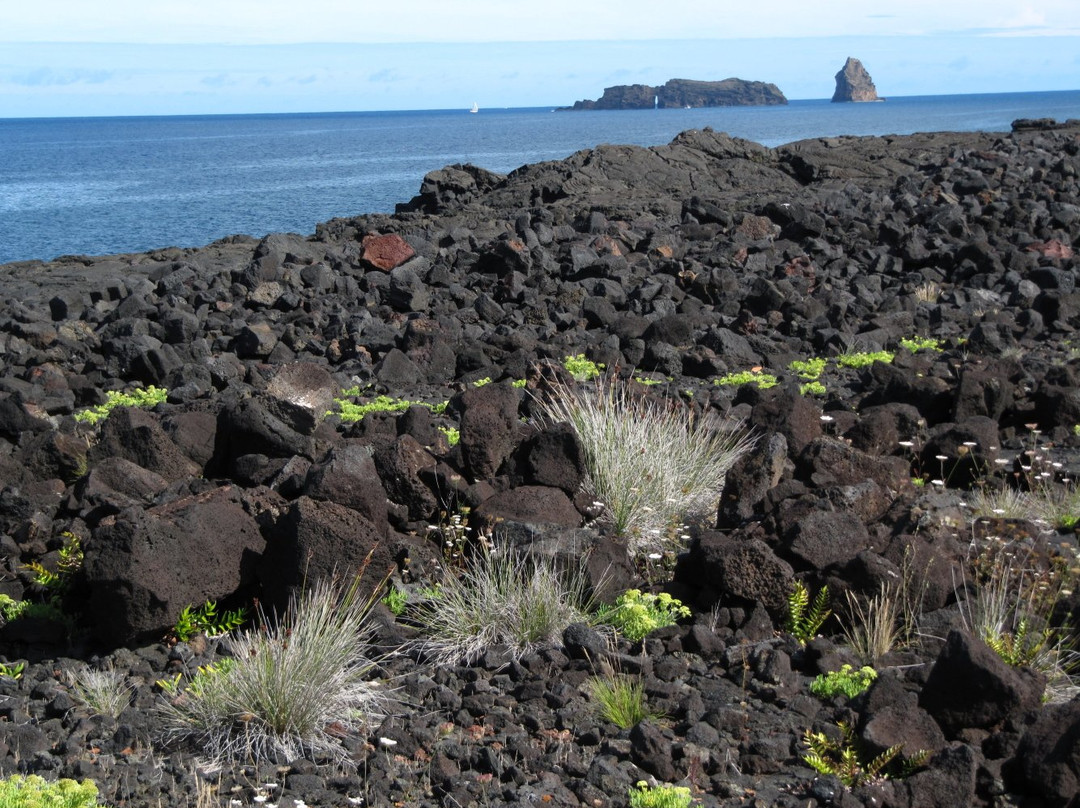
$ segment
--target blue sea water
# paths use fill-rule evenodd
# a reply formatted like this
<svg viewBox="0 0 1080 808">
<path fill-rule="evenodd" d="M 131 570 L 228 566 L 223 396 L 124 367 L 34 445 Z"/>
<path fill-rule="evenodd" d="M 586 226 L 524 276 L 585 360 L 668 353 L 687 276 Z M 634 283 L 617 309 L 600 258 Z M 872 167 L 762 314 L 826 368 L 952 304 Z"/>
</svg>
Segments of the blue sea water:
<svg viewBox="0 0 1080 808">
<path fill-rule="evenodd" d="M 529 163 L 562 158 L 602 143 L 660 145 L 687 129 L 709 127 L 770 146 L 818 136 L 904 134 L 919 131 L 1008 131 L 1012 120 L 1023 117 L 1080 118 L 1080 91 L 1037 93 L 904 97 L 873 104 L 832 104 L 826 100 L 792 101 L 788 106 L 632 111 L 555 112 L 551 108 L 461 110 L 263 115 L 100 118 L 0 119 L 0 263 L 73 254 L 101 254 L 142 251 L 169 246 L 198 246 L 237 232 L 257 236 L 276 231 L 311 233 L 319 221 L 371 212 L 388 212 L 417 193 L 424 173 L 450 164 L 468 162 L 502 173 Z"/>
</svg>

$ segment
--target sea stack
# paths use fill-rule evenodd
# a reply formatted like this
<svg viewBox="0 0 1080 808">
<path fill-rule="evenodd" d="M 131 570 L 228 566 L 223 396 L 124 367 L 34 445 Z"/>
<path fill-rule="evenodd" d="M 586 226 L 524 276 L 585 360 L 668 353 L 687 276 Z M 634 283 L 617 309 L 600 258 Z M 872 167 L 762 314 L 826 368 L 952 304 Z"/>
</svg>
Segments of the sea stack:
<svg viewBox="0 0 1080 808">
<path fill-rule="evenodd" d="M 867 102 L 884 100 L 877 95 L 875 86 L 869 74 L 858 59 L 849 56 L 844 66 L 836 75 L 836 89 L 831 102 Z"/>
</svg>

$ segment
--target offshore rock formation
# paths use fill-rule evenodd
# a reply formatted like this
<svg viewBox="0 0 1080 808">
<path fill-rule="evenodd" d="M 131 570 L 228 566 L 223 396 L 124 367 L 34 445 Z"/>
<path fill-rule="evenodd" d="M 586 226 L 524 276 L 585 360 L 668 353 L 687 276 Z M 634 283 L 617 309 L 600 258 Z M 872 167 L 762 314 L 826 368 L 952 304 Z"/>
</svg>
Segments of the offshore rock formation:
<svg viewBox="0 0 1080 808">
<path fill-rule="evenodd" d="M 867 102 L 884 100 L 877 95 L 875 86 L 869 74 L 858 59 L 849 57 L 844 66 L 836 75 L 836 89 L 832 98 L 832 102 Z"/>
<path fill-rule="evenodd" d="M 575 102 L 573 110 L 595 110 L 706 107 L 756 105 L 787 105 L 787 99 L 775 84 L 734 78 L 729 78 L 721 81 L 701 81 L 682 79 L 671 79 L 662 86 L 656 87 L 640 84 L 622 85 L 606 88 L 602 97 L 596 101 L 586 100 Z"/>
</svg>

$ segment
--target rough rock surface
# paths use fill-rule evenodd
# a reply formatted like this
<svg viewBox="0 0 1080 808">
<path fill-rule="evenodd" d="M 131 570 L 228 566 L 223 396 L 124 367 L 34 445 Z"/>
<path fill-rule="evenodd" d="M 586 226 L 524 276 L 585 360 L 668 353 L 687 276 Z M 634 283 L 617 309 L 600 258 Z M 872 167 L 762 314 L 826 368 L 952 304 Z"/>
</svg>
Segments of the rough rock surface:
<svg viewBox="0 0 1080 808">
<path fill-rule="evenodd" d="M 883 100 L 877 94 L 876 88 L 868 72 L 858 59 L 848 57 L 843 67 L 836 75 L 836 88 L 831 102 L 870 102 Z"/>
<path fill-rule="evenodd" d="M 309 236 L 231 237 L 200 248 L 0 266 L 0 594 L 54 608 L 0 625 L 0 662 L 26 662 L 21 678 L 0 677 L 0 771 L 95 779 L 106 805 L 453 806 L 620 806 L 633 783 L 651 777 L 686 785 L 704 808 L 747 806 L 1069 805 L 1078 775 L 1076 703 L 964 633 L 972 553 L 1001 544 L 1028 560 L 1075 567 L 1076 534 L 1024 517 L 974 512 L 977 488 L 1018 487 L 1080 472 L 1077 251 L 1080 247 L 1080 124 L 1024 121 L 1010 133 L 930 133 L 903 137 L 815 139 L 770 149 L 705 129 L 652 148 L 607 145 L 501 176 L 470 165 L 432 171 L 397 213 L 330 220 Z M 506 648 L 488 647 L 473 664 L 432 664 L 409 617 L 375 606 L 373 646 L 395 652 L 369 672 L 395 695 L 385 720 L 341 740 L 352 767 L 305 759 L 206 769 L 196 748 L 162 737 L 160 682 L 221 660 L 221 639 L 161 642 L 183 607 L 205 601 L 279 608 L 305 581 L 366 566 L 375 585 L 384 574 L 411 593 L 436 584 L 482 543 L 583 565 L 602 600 L 631 587 L 669 592 L 692 608 L 692 616 L 635 644 L 579 623 L 513 660 Z M 757 448 L 731 471 L 708 518 L 670 529 L 682 552 L 633 558 L 586 491 L 587 453 L 568 427 L 539 420 L 536 400 L 568 376 L 563 360 L 581 354 L 663 407 L 747 423 L 757 432 Z M 917 642 L 879 654 L 874 688 L 856 698 L 812 696 L 813 677 L 859 662 L 835 616 L 805 646 L 784 632 L 790 582 L 831 590 L 835 612 L 906 580 L 919 582 Z M 848 789 L 805 764 L 805 731 L 837 735 L 844 720 L 869 751 L 900 743 L 933 753 L 916 774 Z M 587 681 L 616 671 L 641 681 L 653 719 L 622 730 L 599 715 Z M 113 718 L 87 707 L 70 684 L 83 665 L 122 671 L 130 704 Z M 74 417 L 116 391 L 165 386 L 168 400 L 150 409 L 119 408 L 95 426 Z M 29 564 L 58 571 L 71 536 L 80 537 L 86 560 L 58 593 L 43 590 Z M 348 421 L 335 401 L 348 389 L 353 405 L 390 397 L 395 408 Z M 1080 621 L 1080 596 L 1062 594 L 1054 620 Z M 810 389 L 798 363 L 823 359 L 819 388 Z M 892 361 L 853 362 L 866 351 L 888 351 Z"/>
</svg>

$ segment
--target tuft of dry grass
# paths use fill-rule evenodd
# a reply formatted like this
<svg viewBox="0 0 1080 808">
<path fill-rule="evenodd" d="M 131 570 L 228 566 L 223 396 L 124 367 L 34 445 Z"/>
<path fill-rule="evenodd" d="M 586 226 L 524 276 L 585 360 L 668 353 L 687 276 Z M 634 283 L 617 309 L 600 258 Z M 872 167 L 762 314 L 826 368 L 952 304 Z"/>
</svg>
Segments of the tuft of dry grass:
<svg viewBox="0 0 1080 808">
<path fill-rule="evenodd" d="M 589 603 L 587 577 L 583 568 L 562 569 L 553 558 L 518 555 L 504 548 L 496 547 L 479 552 L 457 575 L 448 575 L 439 587 L 437 596 L 421 603 L 412 615 L 425 637 L 419 644 L 423 653 L 439 665 L 470 664 L 492 646 L 505 645 L 516 658 L 536 645 L 557 641 L 570 623 L 588 621 Z"/>
<path fill-rule="evenodd" d="M 872 667 L 899 644 L 903 633 L 900 619 L 902 615 L 902 602 L 894 587 L 886 586 L 869 600 L 861 600 L 850 591 L 846 592 L 846 617 L 840 618 L 845 638 L 861 663 Z"/>
<path fill-rule="evenodd" d="M 94 669 L 84 666 L 68 675 L 68 682 L 76 699 L 95 713 L 109 716 L 115 719 L 130 705 L 133 690 L 124 672 L 112 668 Z"/>
<path fill-rule="evenodd" d="M 369 634 L 367 620 L 372 602 L 359 599 L 356 580 L 349 587 L 325 579 L 291 600 L 285 614 L 273 622 L 263 615 L 256 628 L 227 636 L 223 644 L 229 656 L 215 667 L 201 670 L 183 691 L 166 700 L 160 708 L 168 740 L 192 740 L 214 763 L 228 760 L 286 762 L 300 758 L 328 759 L 345 766 L 350 760 L 340 738 L 356 733 L 380 715 L 387 694 L 367 676 L 376 663 L 365 654 Z"/>
<path fill-rule="evenodd" d="M 711 414 L 699 415 L 675 402 L 661 402 L 615 379 L 605 378 L 587 386 L 557 385 L 539 404 L 542 419 L 550 423 L 567 422 L 575 429 L 583 450 L 588 473 L 587 490 L 605 509 L 603 518 L 617 535 L 626 537 L 634 554 L 665 549 L 664 540 L 671 541 L 670 525 L 713 519 L 727 472 L 754 444 L 754 439 L 741 422 L 726 421 Z"/>
</svg>

